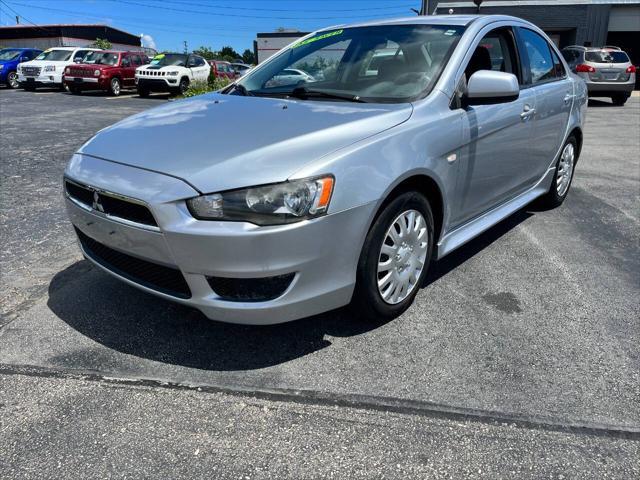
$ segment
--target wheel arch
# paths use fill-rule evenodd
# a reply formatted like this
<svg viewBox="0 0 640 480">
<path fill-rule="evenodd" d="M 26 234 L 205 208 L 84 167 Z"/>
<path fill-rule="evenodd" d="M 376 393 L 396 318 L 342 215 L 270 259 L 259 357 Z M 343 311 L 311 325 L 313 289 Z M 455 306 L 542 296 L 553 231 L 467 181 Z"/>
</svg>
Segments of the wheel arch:
<svg viewBox="0 0 640 480">
<path fill-rule="evenodd" d="M 434 239 L 437 246 L 441 236 L 444 223 L 445 213 L 445 205 L 441 187 L 434 177 L 426 173 L 417 173 L 415 172 L 401 179 L 389 189 L 383 197 L 383 199 L 379 204 L 368 228 L 372 228 L 371 227 L 382 211 L 392 200 L 401 194 L 410 191 L 416 191 L 424 195 L 427 199 L 430 205 L 432 211 L 434 223 Z"/>
<path fill-rule="evenodd" d="M 577 144 L 577 148 L 576 163 L 579 158 L 581 151 L 583 143 L 583 133 L 581 128 L 577 126 L 570 131 L 570 132 L 567 137 L 568 138 L 572 136 L 576 139 Z"/>
</svg>

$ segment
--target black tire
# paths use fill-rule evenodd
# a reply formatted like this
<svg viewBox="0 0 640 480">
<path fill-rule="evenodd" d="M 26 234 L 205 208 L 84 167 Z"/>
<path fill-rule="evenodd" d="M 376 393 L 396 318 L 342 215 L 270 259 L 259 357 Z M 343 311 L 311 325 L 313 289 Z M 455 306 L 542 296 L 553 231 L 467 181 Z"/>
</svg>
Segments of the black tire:
<svg viewBox="0 0 640 480">
<path fill-rule="evenodd" d="M 570 136 L 566 141 L 561 150 L 557 160 L 553 180 L 549 190 L 545 195 L 540 198 L 540 205 L 546 208 L 550 209 L 559 207 L 563 203 L 567 196 L 571 186 L 572 181 L 575 171 L 575 167 L 578 160 L 579 151 L 577 141 L 574 136 Z M 570 143 L 573 147 L 574 154 L 573 161 L 573 165 L 571 171 L 568 185 L 565 190 L 561 195 L 558 191 L 558 174 L 563 154 Z"/>
<path fill-rule="evenodd" d="M 70 93 L 74 95 L 78 95 L 81 94 L 81 90 L 77 87 L 69 86 L 68 88 Z"/>
<path fill-rule="evenodd" d="M 623 106 L 626 102 L 629 97 L 625 94 L 617 94 L 611 97 L 612 101 L 615 106 Z"/>
<path fill-rule="evenodd" d="M 120 81 L 117 77 L 113 77 L 115 78 L 112 78 L 109 84 L 109 94 L 113 96 L 119 96 L 121 92 L 122 86 Z"/>
<path fill-rule="evenodd" d="M 177 91 L 178 94 L 183 95 L 187 90 L 189 86 L 189 81 L 186 77 L 182 77 L 180 81 Z"/>
<path fill-rule="evenodd" d="M 365 240 L 358 263 L 355 289 L 350 306 L 353 313 L 362 320 L 376 323 L 390 320 L 400 315 L 410 306 L 423 283 L 429 267 L 433 251 L 434 227 L 432 210 L 426 198 L 421 193 L 410 191 L 399 195 L 389 202 L 381 210 L 370 229 Z M 423 269 L 415 285 L 406 298 L 396 304 L 387 303 L 382 297 L 378 288 L 378 263 L 382 246 L 388 231 L 397 217 L 403 212 L 414 209 L 421 213 L 425 220 L 427 231 L 427 251 Z"/>
<path fill-rule="evenodd" d="M 7 87 L 11 89 L 15 89 L 18 88 L 17 73 L 14 71 L 7 73 L 7 79 L 6 83 Z"/>
<path fill-rule="evenodd" d="M 139 96 L 144 98 L 149 96 L 149 90 L 139 87 L 137 87 L 137 92 Z"/>
</svg>

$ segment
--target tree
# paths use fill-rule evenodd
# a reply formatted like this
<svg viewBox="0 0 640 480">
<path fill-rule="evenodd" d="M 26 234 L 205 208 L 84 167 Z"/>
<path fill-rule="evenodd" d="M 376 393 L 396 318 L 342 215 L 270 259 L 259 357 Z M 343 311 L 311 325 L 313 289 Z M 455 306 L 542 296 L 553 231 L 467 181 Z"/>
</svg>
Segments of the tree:
<svg viewBox="0 0 640 480">
<path fill-rule="evenodd" d="M 247 64 L 252 65 L 256 63 L 256 60 L 255 55 L 253 51 L 249 49 L 247 49 L 242 53 L 242 58 L 243 62 Z"/>
<path fill-rule="evenodd" d="M 232 62 L 241 57 L 242 56 L 231 47 L 229 46 L 224 46 L 218 53 L 220 59 Z"/>
<path fill-rule="evenodd" d="M 97 48 L 101 49 L 108 50 L 112 48 L 112 43 L 109 41 L 105 39 L 100 38 L 96 38 L 95 42 L 91 46 Z"/>
<path fill-rule="evenodd" d="M 213 51 L 210 47 L 201 46 L 193 51 L 194 54 L 199 55 L 206 59 L 207 60 L 211 60 L 216 59 L 217 55 L 217 52 Z"/>
</svg>

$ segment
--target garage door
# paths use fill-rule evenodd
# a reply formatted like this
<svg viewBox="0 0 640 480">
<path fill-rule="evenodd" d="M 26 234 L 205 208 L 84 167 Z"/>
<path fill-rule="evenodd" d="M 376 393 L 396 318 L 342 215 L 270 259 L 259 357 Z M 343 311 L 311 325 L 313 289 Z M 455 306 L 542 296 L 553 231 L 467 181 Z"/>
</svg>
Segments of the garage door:
<svg viewBox="0 0 640 480">
<path fill-rule="evenodd" d="M 613 31 L 640 32 L 640 6 L 613 6 L 610 11 L 609 24 L 609 32 Z"/>
</svg>

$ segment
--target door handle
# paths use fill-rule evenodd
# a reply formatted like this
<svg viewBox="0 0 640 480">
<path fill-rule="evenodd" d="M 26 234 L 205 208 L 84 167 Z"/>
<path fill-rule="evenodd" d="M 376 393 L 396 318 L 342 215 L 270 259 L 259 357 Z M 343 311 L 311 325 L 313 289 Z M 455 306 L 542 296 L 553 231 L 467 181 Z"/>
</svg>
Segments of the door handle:
<svg viewBox="0 0 640 480">
<path fill-rule="evenodd" d="M 569 104 L 571 100 L 576 96 L 570 93 L 567 93 L 564 98 L 563 100 L 565 104 Z"/>
<path fill-rule="evenodd" d="M 520 118 L 524 121 L 528 120 L 529 118 L 535 114 L 536 110 L 535 108 L 530 107 L 530 105 L 526 104 L 525 103 L 523 110 L 524 111 L 520 114 Z"/>
</svg>

